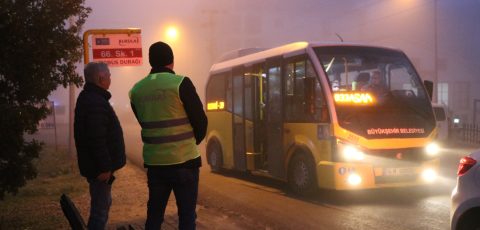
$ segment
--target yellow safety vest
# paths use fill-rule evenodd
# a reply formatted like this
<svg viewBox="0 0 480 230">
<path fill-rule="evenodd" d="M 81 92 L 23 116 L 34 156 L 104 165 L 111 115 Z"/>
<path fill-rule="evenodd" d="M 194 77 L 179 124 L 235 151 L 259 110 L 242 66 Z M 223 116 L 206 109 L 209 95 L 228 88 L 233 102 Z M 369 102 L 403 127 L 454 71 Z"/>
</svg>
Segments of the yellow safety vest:
<svg viewBox="0 0 480 230">
<path fill-rule="evenodd" d="M 170 73 L 162 72 L 149 75 L 134 85 L 129 94 L 130 100 L 135 108 L 136 114 L 142 128 L 141 134 L 143 143 L 143 154 L 144 164 L 149 165 L 171 165 L 183 163 L 196 158 L 200 156 L 194 136 L 193 130 L 183 106 L 179 93 L 179 89 L 184 77 Z"/>
</svg>

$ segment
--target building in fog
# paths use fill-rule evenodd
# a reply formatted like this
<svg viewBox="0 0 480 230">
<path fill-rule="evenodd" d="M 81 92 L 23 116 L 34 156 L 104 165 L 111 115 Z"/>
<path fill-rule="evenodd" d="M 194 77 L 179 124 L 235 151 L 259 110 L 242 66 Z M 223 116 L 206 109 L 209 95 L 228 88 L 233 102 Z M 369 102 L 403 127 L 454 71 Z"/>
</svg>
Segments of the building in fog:
<svg viewBox="0 0 480 230">
<path fill-rule="evenodd" d="M 302 40 L 327 41 L 339 41 L 337 34 L 346 41 L 388 46 L 404 50 L 411 59 L 423 79 L 432 80 L 436 84 L 434 100 L 449 107 L 449 116 L 459 118 L 466 123 L 480 122 L 480 111 L 475 115 L 475 109 L 480 110 L 480 79 L 476 76 L 480 71 L 480 44 L 480 27 L 478 23 L 480 19 L 480 1 L 471 0 L 449 1 L 440 0 L 406 1 L 322 1 L 308 0 L 291 2 L 278 0 L 260 1 L 232 1 L 221 6 L 211 3 L 211 5 L 199 4 L 200 11 L 210 19 L 211 43 L 213 59 L 218 58 L 222 52 L 238 48 L 263 46 L 267 47 Z"/>
<path fill-rule="evenodd" d="M 387 46 L 402 49 L 411 59 L 421 77 L 437 83 L 435 100 L 448 106 L 450 116 L 460 118 L 463 123 L 480 123 L 480 79 L 477 75 L 480 71 L 480 23 L 480 0 L 419 0 L 415 1 L 395 0 L 388 1 L 378 0 L 357 1 L 353 0 L 338 1 L 330 0 L 301 0 L 297 1 L 275 0 L 253 1 L 238 0 L 222 1 L 180 0 L 169 3 L 156 1 L 120 2 L 114 0 L 96 1 L 90 0 L 85 3 L 93 9 L 84 29 L 115 28 L 137 27 L 142 29 L 142 35 L 144 63 L 141 67 L 112 68 L 112 102 L 122 121 L 135 121 L 129 107 L 128 91 L 134 83 L 149 72 L 147 53 L 149 45 L 156 41 L 165 39 L 164 32 L 170 24 L 179 28 L 179 38 L 174 41 L 168 41 L 172 46 L 176 55 L 175 70 L 190 77 L 196 85 L 198 93 L 203 98 L 208 72 L 211 65 L 227 52 L 236 49 L 254 47 L 271 47 L 296 41 L 339 41 L 340 36 L 344 41 Z M 50 98 L 57 103 L 57 122 L 68 122 L 68 90 L 60 87 Z M 83 64 L 79 64 L 79 71 L 83 70 Z"/>
</svg>

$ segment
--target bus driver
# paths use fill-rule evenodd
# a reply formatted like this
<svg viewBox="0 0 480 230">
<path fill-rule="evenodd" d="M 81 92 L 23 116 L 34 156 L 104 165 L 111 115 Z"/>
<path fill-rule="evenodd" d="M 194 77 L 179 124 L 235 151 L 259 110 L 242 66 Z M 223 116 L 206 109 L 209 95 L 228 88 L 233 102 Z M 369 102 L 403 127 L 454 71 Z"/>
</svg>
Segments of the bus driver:
<svg viewBox="0 0 480 230">
<path fill-rule="evenodd" d="M 389 91 L 385 83 L 384 79 L 381 75 L 381 73 L 379 70 L 374 70 L 370 79 L 370 83 L 362 88 L 362 91 L 368 91 L 378 98 L 384 96 L 389 93 L 387 92 Z"/>
</svg>

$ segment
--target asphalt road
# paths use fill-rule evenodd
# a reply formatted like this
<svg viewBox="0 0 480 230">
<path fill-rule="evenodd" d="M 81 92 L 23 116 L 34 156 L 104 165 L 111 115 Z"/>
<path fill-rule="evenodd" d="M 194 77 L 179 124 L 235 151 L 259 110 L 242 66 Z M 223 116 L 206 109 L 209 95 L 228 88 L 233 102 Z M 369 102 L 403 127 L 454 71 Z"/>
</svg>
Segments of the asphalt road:
<svg viewBox="0 0 480 230">
<path fill-rule="evenodd" d="M 449 229 L 450 195 L 456 181 L 456 173 L 459 159 L 475 148 L 458 145 L 453 147 L 443 149 L 440 163 L 441 170 L 439 180 L 430 186 L 424 187 L 371 190 L 344 192 L 322 190 L 312 197 L 304 198 L 291 194 L 284 183 L 260 176 L 250 176 L 235 172 L 212 173 L 203 155 L 204 165 L 201 170 L 198 205 L 199 203 L 199 221 L 201 228 L 210 229 L 383 229 Z M 141 152 L 141 141 L 134 138 L 128 138 L 125 143 L 129 148 L 129 152 Z M 131 160 L 141 165 L 141 154 L 128 154 Z M 124 126 L 125 132 L 140 132 L 131 127 Z M 204 151 L 204 145 L 199 147 Z"/>
<path fill-rule="evenodd" d="M 449 229 L 450 195 L 455 184 L 458 161 L 462 156 L 474 149 L 468 148 L 444 149 L 441 159 L 441 177 L 437 182 L 427 187 L 402 188 L 345 192 L 322 190 L 312 197 L 302 198 L 290 193 L 285 185 L 281 182 L 258 176 L 249 176 L 234 172 L 212 173 L 208 165 L 202 167 L 201 175 L 199 205 L 218 211 L 219 218 L 227 218 L 233 226 L 239 226 L 243 229 Z M 216 229 L 229 229 L 225 226 Z"/>
</svg>

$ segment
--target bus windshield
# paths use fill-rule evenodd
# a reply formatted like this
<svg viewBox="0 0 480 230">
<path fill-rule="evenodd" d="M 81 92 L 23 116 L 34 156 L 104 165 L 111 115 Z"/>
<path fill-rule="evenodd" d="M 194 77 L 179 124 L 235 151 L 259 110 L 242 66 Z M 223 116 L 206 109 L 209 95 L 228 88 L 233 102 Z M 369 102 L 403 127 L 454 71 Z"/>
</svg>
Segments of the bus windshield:
<svg viewBox="0 0 480 230">
<path fill-rule="evenodd" d="M 430 104 L 430 100 L 417 73 L 405 55 L 399 51 L 381 48 L 346 46 L 315 47 L 314 49 L 328 78 L 337 114 L 339 125 L 360 135 L 370 138 L 413 137 L 427 137 L 435 125 L 433 113 Z M 390 133 L 390 129 L 401 128 L 414 131 Z"/>
</svg>

